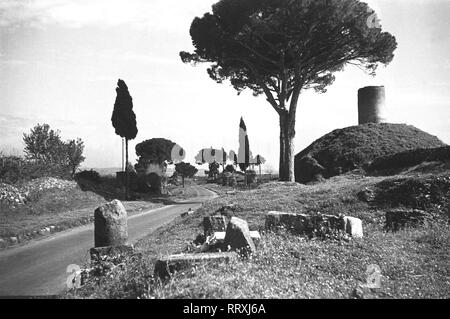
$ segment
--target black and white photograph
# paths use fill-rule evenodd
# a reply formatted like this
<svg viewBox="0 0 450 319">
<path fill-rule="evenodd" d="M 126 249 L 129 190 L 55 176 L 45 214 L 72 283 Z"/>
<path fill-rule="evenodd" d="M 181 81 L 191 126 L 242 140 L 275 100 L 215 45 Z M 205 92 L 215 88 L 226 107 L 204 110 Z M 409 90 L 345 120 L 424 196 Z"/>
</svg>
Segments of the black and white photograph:
<svg viewBox="0 0 450 319">
<path fill-rule="evenodd" d="M 175 318 L 234 317 L 276 317 L 283 306 L 306 300 L 373 300 L 450 299 L 450 41 L 450 0 L 0 0 L 0 299 L 151 299 L 153 304 L 167 301 L 164 311 Z"/>
</svg>

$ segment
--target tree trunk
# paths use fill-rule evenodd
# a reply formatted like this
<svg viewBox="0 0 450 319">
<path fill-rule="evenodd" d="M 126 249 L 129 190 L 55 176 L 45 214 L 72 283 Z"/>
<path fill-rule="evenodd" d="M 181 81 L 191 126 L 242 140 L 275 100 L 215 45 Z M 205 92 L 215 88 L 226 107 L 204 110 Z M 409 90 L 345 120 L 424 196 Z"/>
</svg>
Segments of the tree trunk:
<svg viewBox="0 0 450 319">
<path fill-rule="evenodd" d="M 280 152 L 279 173 L 279 177 L 280 181 L 286 181 L 293 182 L 295 181 L 294 166 L 295 151 L 294 147 L 295 129 L 295 118 L 293 119 L 287 112 L 280 115 Z"/>
<path fill-rule="evenodd" d="M 122 172 L 126 171 L 125 170 L 124 161 L 124 138 L 122 138 Z"/>
<path fill-rule="evenodd" d="M 182 176 L 182 183 L 183 189 L 185 186 L 185 178 L 183 174 Z"/>
<path fill-rule="evenodd" d="M 129 179 L 128 162 L 128 140 L 126 137 L 125 142 L 125 155 L 126 153 L 125 170 L 126 179 L 125 186 L 125 199 L 128 200 L 129 200 Z"/>
</svg>

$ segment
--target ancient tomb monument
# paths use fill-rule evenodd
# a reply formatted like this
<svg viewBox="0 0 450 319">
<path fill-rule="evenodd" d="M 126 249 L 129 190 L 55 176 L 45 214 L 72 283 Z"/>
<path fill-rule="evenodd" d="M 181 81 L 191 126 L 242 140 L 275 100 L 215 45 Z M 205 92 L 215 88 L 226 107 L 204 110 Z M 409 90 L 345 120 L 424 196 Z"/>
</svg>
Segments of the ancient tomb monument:
<svg viewBox="0 0 450 319">
<path fill-rule="evenodd" d="M 386 122 L 385 115 L 385 86 L 368 86 L 358 90 L 358 121 L 359 125 L 370 123 L 382 123 Z"/>
<path fill-rule="evenodd" d="M 127 213 L 122 203 L 118 200 L 114 200 L 106 204 L 97 208 L 94 213 L 94 248 L 90 248 L 91 264 L 96 264 L 105 258 L 109 258 L 120 255 L 122 256 L 133 253 L 133 246 L 129 245 L 128 240 Z"/>
</svg>

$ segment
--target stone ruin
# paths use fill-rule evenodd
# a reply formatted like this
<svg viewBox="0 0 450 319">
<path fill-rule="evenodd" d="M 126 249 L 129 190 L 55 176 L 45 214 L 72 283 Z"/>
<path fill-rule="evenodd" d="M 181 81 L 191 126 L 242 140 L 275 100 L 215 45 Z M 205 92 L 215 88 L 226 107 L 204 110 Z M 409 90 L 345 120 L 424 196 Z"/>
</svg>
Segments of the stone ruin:
<svg viewBox="0 0 450 319">
<path fill-rule="evenodd" d="M 90 249 L 90 267 L 79 272 L 81 286 L 89 280 L 96 277 L 102 276 L 124 265 L 125 260 L 131 256 L 135 256 L 134 247 L 128 243 L 127 213 L 122 203 L 118 200 L 114 200 L 97 208 L 94 213 L 94 247 Z"/>
<path fill-rule="evenodd" d="M 266 215 L 265 228 L 270 231 L 277 230 L 281 228 L 285 229 L 295 234 L 311 237 L 320 236 L 337 236 L 342 235 L 353 238 L 363 238 L 363 232 L 362 221 L 357 218 L 346 216 L 339 216 L 318 214 L 312 215 L 271 211 Z"/>
<path fill-rule="evenodd" d="M 261 242 L 261 234 L 257 231 L 250 231 L 248 224 L 245 220 L 231 215 L 236 209 L 236 205 L 227 205 L 218 210 L 220 215 L 215 214 L 204 217 L 202 223 L 204 232 L 198 236 L 187 248 L 188 253 L 166 256 L 159 259 L 155 266 L 155 275 L 163 279 L 170 277 L 173 273 L 189 267 L 206 263 L 211 264 L 225 262 L 239 258 L 247 258 L 256 251 Z M 265 227 L 267 231 L 275 231 L 281 229 L 286 229 L 298 235 L 313 237 L 319 236 L 340 235 L 347 239 L 363 237 L 362 221 L 357 218 L 346 216 L 337 216 L 317 214 L 311 215 L 289 213 L 272 211 L 267 213 Z"/>
<path fill-rule="evenodd" d="M 214 214 L 203 218 L 203 232 L 188 248 L 188 253 L 171 255 L 160 258 L 155 264 L 154 275 L 162 279 L 169 278 L 173 273 L 195 265 L 227 262 L 240 258 L 246 258 L 255 253 L 261 242 L 261 234 L 257 231 L 250 231 L 248 223 L 243 219 L 230 215 L 229 212 L 237 210 L 235 205 L 227 205 L 218 210 L 221 214 Z M 83 285 L 89 278 L 104 275 L 124 265 L 125 258 L 141 254 L 135 254 L 133 246 L 128 243 L 127 213 L 121 202 L 117 200 L 113 201 L 97 208 L 94 213 L 95 221 L 94 237 L 95 247 L 90 249 L 91 262 L 90 269 L 81 271 L 81 281 Z M 286 229 L 300 235 L 316 236 L 322 234 L 341 232 L 352 238 L 363 238 L 362 220 L 348 216 L 314 215 L 309 215 L 279 212 L 267 212 L 265 226 L 267 231 Z M 195 212 L 190 209 L 181 215 L 184 217 L 191 215 Z"/>
<path fill-rule="evenodd" d="M 260 243 L 261 237 L 258 231 L 250 231 L 246 221 L 236 217 L 231 217 L 228 222 L 226 217 L 221 215 L 205 216 L 202 225 L 203 225 L 204 233 L 198 236 L 193 244 L 195 246 L 187 248 L 193 252 L 162 257 L 156 262 L 154 272 L 156 276 L 162 279 L 166 279 L 176 272 L 189 267 L 207 263 L 210 264 L 226 262 L 240 258 L 247 258 L 256 251 L 257 247 Z"/>
</svg>

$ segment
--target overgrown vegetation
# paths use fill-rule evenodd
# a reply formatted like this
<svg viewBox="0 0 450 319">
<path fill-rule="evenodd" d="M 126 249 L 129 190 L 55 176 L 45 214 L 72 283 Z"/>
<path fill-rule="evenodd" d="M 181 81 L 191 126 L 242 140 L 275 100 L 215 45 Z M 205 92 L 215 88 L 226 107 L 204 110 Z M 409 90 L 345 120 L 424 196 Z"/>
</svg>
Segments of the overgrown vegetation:
<svg viewBox="0 0 450 319">
<path fill-rule="evenodd" d="M 390 175 L 403 169 L 415 166 L 427 162 L 450 162 L 450 146 L 445 146 L 437 148 L 418 149 L 410 150 L 380 157 L 371 162 L 367 170 L 372 173 L 379 175 Z"/>
<path fill-rule="evenodd" d="M 80 290 L 69 292 L 68 297 L 138 298 L 447 298 L 450 293 L 449 272 L 450 252 L 450 226 L 445 222 L 448 205 L 448 181 L 450 176 L 448 172 L 418 177 L 401 175 L 392 177 L 368 177 L 350 174 L 335 177 L 316 185 L 271 182 L 248 189 L 238 189 L 208 185 L 219 190 L 222 196 L 207 203 L 191 217 L 178 219 L 139 242 L 137 246 L 144 258 L 138 263 L 132 263 L 111 278 L 103 278 L 98 284 L 90 284 Z M 201 224 L 202 218 L 229 204 L 235 204 L 234 215 L 247 220 L 251 230 L 259 230 L 262 234 L 262 242 L 256 254 L 249 260 L 214 266 L 205 266 L 189 269 L 174 276 L 170 281 L 161 283 L 152 276 L 154 262 L 161 255 L 183 252 L 196 235 L 202 232 Z M 364 239 L 349 241 L 309 239 L 283 232 L 269 233 L 264 230 L 264 214 L 271 210 L 307 213 L 342 214 L 362 218 L 364 226 Z M 438 217 L 430 224 L 397 232 L 385 232 L 384 227 L 384 208 L 388 207 L 425 208 L 433 207 Z M 361 290 L 358 286 L 366 282 L 366 270 L 370 264 L 377 264 L 382 270 L 381 289 Z M 429 185 L 442 196 L 435 197 L 418 196 L 423 190 L 413 185 Z M 373 190 L 376 200 L 362 200 L 357 193 L 367 189 Z M 402 198 L 417 198 L 414 202 Z"/>
<path fill-rule="evenodd" d="M 308 175 L 311 170 L 321 167 L 318 171 L 323 177 L 327 178 L 348 172 L 358 168 L 367 168 L 371 162 L 381 157 L 396 154 L 388 159 L 377 160 L 374 169 L 384 168 L 400 160 L 404 166 L 408 165 L 406 157 L 411 164 L 415 162 L 419 163 L 421 158 L 426 159 L 425 155 L 413 150 L 443 147 L 446 145 L 436 137 L 409 125 L 384 123 L 378 124 L 371 123 L 335 130 L 315 141 L 296 156 L 296 181 L 304 183 L 312 181 L 312 176 Z M 397 154 L 405 151 L 412 151 L 403 155 Z M 304 160 L 309 157 L 309 161 Z"/>
<path fill-rule="evenodd" d="M 55 163 L 47 163 L 43 161 L 33 161 L 27 160 L 21 157 L 13 156 L 0 156 L 0 183 L 13 184 L 20 182 L 24 182 L 43 177 L 54 177 L 64 179 L 71 179 L 71 172 L 67 168 Z"/>
</svg>

